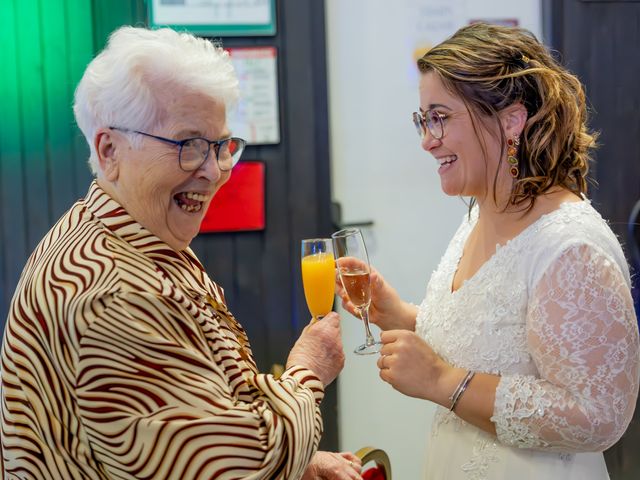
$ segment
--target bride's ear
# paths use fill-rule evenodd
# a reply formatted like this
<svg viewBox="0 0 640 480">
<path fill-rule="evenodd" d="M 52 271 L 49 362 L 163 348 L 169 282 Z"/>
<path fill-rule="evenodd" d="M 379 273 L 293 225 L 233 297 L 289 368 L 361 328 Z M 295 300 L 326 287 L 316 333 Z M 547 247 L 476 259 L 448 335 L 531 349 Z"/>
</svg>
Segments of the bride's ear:
<svg viewBox="0 0 640 480">
<path fill-rule="evenodd" d="M 527 110 L 522 103 L 518 102 L 505 108 L 498 113 L 501 124 L 507 138 L 519 137 L 523 130 L 528 116 Z"/>
</svg>

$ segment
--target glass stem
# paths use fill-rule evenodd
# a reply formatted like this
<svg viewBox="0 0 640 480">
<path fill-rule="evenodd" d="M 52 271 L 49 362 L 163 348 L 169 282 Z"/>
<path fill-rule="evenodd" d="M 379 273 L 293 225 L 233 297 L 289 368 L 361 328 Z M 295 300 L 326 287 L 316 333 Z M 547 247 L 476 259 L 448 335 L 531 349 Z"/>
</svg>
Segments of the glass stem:
<svg viewBox="0 0 640 480">
<path fill-rule="evenodd" d="M 370 327 L 369 320 L 368 307 L 360 309 L 360 315 L 363 321 L 365 328 L 366 335 L 366 339 L 365 343 L 367 347 L 375 344 L 375 340 L 371 332 Z"/>
</svg>

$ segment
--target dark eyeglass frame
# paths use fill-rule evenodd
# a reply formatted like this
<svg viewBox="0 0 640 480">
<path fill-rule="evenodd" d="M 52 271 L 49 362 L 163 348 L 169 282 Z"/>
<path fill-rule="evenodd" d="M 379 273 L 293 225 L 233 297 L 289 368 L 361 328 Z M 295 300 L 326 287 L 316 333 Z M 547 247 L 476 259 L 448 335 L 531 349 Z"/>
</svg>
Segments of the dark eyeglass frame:
<svg viewBox="0 0 640 480">
<path fill-rule="evenodd" d="M 110 129 L 127 133 L 133 133 L 138 134 L 171 144 L 178 146 L 179 148 L 178 162 L 181 169 L 186 172 L 191 172 L 197 170 L 208 160 L 212 145 L 218 167 L 223 172 L 231 171 L 238 162 L 246 146 L 246 141 L 239 137 L 231 137 L 219 140 L 212 140 L 202 137 L 191 137 L 186 139 L 178 140 L 171 139 L 131 129 L 113 126 L 109 126 Z M 202 140 L 208 143 L 207 151 L 200 164 L 193 168 L 188 169 L 184 168 L 182 161 L 182 150 L 184 145 L 193 140 Z M 230 141 L 235 141 L 238 145 L 238 149 L 236 154 L 232 154 L 232 163 L 230 168 L 224 168 L 221 164 L 219 158 L 219 153 L 220 149 L 225 143 Z"/>
<path fill-rule="evenodd" d="M 433 109 L 422 112 L 418 111 L 412 113 L 413 123 L 420 138 L 424 138 L 427 130 L 429 131 L 432 137 L 438 140 L 442 139 L 444 135 L 444 121 L 448 115 Z"/>
</svg>

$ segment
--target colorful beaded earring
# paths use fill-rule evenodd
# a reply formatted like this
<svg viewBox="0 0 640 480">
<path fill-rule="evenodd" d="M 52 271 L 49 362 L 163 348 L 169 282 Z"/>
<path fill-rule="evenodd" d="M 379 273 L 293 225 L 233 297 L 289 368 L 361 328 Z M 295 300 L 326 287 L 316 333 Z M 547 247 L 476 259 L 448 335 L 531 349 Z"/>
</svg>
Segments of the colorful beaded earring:
<svg viewBox="0 0 640 480">
<path fill-rule="evenodd" d="M 518 161 L 516 157 L 517 149 L 520 143 L 519 136 L 515 135 L 513 136 L 515 137 L 507 139 L 507 160 L 509 164 L 509 171 L 513 178 L 517 178 L 519 174 Z"/>
</svg>

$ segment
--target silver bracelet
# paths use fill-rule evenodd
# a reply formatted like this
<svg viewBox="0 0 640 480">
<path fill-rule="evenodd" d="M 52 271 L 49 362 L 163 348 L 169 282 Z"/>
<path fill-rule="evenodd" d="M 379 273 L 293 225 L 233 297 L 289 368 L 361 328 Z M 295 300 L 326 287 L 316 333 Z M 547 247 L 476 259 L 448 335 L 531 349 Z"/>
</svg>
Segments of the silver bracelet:
<svg viewBox="0 0 640 480">
<path fill-rule="evenodd" d="M 460 398 L 464 392 L 467 388 L 471 380 L 474 376 L 475 372 L 470 370 L 463 379 L 458 385 L 451 396 L 448 398 L 451 402 L 450 411 L 453 411 Z"/>
</svg>

